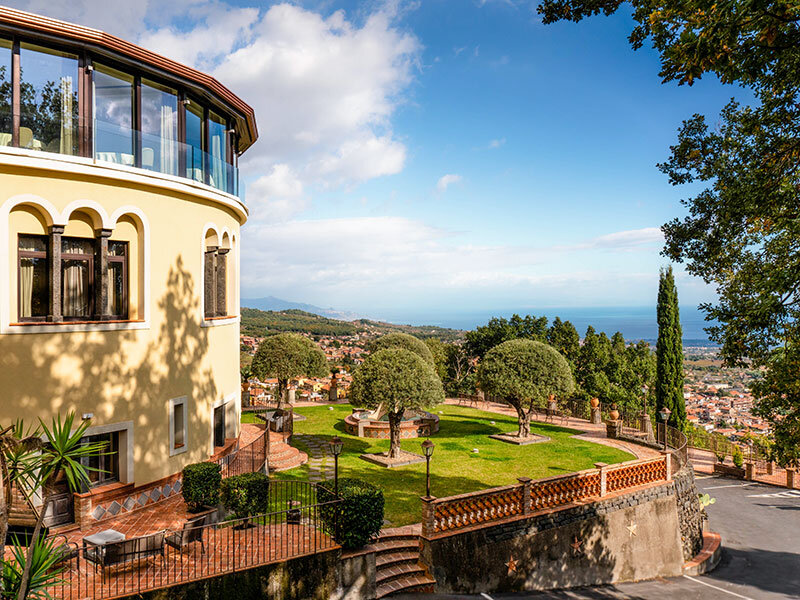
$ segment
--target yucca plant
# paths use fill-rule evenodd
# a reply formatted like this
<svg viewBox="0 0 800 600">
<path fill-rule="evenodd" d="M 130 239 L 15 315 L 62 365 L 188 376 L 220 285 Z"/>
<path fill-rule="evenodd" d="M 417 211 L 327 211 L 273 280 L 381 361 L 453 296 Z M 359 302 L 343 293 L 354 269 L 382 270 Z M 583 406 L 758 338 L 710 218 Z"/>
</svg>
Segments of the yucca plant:
<svg viewBox="0 0 800 600">
<path fill-rule="evenodd" d="M 39 537 L 34 539 L 31 546 L 33 552 L 26 552 L 17 539 L 13 538 L 12 553 L 10 559 L 3 560 L 0 575 L 0 582 L 3 598 L 14 598 L 19 594 L 24 575 L 26 565 L 30 564 L 26 597 L 32 600 L 50 600 L 52 597 L 48 589 L 63 582 L 60 576 L 64 568 L 58 564 L 61 556 L 59 549 L 52 538 Z"/>
<path fill-rule="evenodd" d="M 90 425 L 90 421 L 82 421 L 74 428 L 75 416 L 74 412 L 70 412 L 62 419 L 61 415 L 54 416 L 49 427 L 40 417 L 39 422 L 44 440 L 38 452 L 28 452 L 20 461 L 20 481 L 25 480 L 28 484 L 28 493 L 32 494 L 37 488 L 41 488 L 43 501 L 24 560 L 19 563 L 23 566 L 16 600 L 25 600 L 33 583 L 32 572 L 37 545 L 40 537 L 44 518 L 53 495 L 53 482 L 63 474 L 72 493 L 79 491 L 89 484 L 89 472 L 100 470 L 82 464 L 82 459 L 104 455 L 105 442 L 87 443 L 80 442 Z"/>
<path fill-rule="evenodd" d="M 29 467 L 27 457 L 41 447 L 40 431 L 25 427 L 22 421 L 18 420 L 10 426 L 0 429 L 0 539 L 5 543 L 8 526 L 8 518 L 12 503 L 12 487 L 15 483 L 22 489 L 28 489 L 32 487 L 29 481 Z"/>
</svg>

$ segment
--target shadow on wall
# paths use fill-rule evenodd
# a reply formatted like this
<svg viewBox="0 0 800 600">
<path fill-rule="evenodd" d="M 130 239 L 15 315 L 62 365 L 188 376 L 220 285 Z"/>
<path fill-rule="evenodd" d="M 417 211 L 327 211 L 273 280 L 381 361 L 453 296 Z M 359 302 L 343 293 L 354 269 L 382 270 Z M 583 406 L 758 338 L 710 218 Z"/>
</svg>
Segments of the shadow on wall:
<svg viewBox="0 0 800 600">
<path fill-rule="evenodd" d="M 553 523 L 539 521 L 539 526 L 527 525 L 520 521 L 441 539 L 433 543 L 435 549 L 426 562 L 433 565 L 438 589 L 450 592 L 477 593 L 481 591 L 508 592 L 589 585 L 612 580 L 618 561 L 603 542 L 609 535 L 608 519 L 601 517 L 560 527 L 556 521 L 559 516 L 552 514 Z M 463 560 L 466 555 L 471 555 L 470 560 Z M 546 534 L 539 532 L 542 526 Z M 428 547 L 423 552 L 432 552 Z"/>
<path fill-rule="evenodd" d="M 169 399 L 186 395 L 189 401 L 190 452 L 176 457 L 176 465 L 207 458 L 208 437 L 204 435 L 201 440 L 192 440 L 192 431 L 210 431 L 210 410 L 197 410 L 210 404 L 220 394 L 206 359 L 209 352 L 209 329 L 202 328 L 198 318 L 200 308 L 193 279 L 179 255 L 163 286 L 153 286 L 154 290 L 164 290 L 157 303 L 158 316 L 153 322 L 162 321 L 157 334 L 150 330 L 48 334 L 4 335 L 0 339 L 0 386 L 4 391 L 4 414 L 32 422 L 38 417 L 48 420 L 56 412 L 94 413 L 93 426 L 132 420 L 134 424 L 136 483 L 145 483 L 155 475 L 164 476 L 164 463 L 169 454 Z"/>
</svg>

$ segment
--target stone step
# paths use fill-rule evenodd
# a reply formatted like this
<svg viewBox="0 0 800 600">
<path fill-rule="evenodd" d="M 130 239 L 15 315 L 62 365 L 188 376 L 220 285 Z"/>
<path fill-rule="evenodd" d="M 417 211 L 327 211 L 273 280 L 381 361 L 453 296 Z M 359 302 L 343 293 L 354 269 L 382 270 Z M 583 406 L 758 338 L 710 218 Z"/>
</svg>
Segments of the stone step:
<svg viewBox="0 0 800 600">
<path fill-rule="evenodd" d="M 270 458 L 274 458 L 279 459 L 294 456 L 302 452 L 296 448 L 286 446 L 282 448 L 277 448 L 273 451 L 269 453 Z"/>
<path fill-rule="evenodd" d="M 380 554 L 376 554 L 376 567 L 377 573 L 394 565 L 419 563 L 419 552 L 417 548 L 413 549 L 403 549 L 399 551 L 384 552 Z"/>
<path fill-rule="evenodd" d="M 421 574 L 411 574 L 383 583 L 378 584 L 376 591 L 376 598 L 380 599 L 398 594 L 417 593 L 434 593 L 435 580 L 426 573 Z"/>
<path fill-rule="evenodd" d="M 308 456 L 304 453 L 299 451 L 295 454 L 293 454 L 287 458 L 276 460 L 272 457 L 270 457 L 269 465 L 270 467 L 270 472 L 276 472 L 283 471 L 298 467 L 304 464 L 308 461 Z"/>
<path fill-rule="evenodd" d="M 426 569 L 416 561 L 412 563 L 403 563 L 387 565 L 380 569 L 376 574 L 376 582 L 379 586 L 397 579 L 413 576 L 426 575 Z"/>
<path fill-rule="evenodd" d="M 419 539 L 415 537 L 414 538 L 400 539 L 380 539 L 372 545 L 375 549 L 376 556 L 386 553 L 391 553 L 401 551 L 414 551 L 418 552 L 419 548 Z"/>
</svg>

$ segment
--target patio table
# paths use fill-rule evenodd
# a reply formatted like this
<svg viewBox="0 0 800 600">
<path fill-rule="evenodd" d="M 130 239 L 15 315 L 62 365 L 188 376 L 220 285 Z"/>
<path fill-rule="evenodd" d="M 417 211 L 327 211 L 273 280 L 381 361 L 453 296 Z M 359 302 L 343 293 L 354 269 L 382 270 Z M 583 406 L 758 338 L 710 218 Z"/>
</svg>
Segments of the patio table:
<svg viewBox="0 0 800 600">
<path fill-rule="evenodd" d="M 108 529 L 82 538 L 84 549 L 91 545 L 92 546 L 101 546 L 113 542 L 122 541 L 126 539 L 124 534 L 112 529 Z"/>
</svg>

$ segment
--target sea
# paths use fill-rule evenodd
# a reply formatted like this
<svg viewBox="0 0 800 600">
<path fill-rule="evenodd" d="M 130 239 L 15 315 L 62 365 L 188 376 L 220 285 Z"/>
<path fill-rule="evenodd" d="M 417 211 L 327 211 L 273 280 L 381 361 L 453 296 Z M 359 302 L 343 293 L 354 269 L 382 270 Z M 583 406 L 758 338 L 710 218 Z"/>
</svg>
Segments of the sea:
<svg viewBox="0 0 800 600">
<path fill-rule="evenodd" d="M 434 311 L 388 314 L 382 315 L 383 320 L 394 323 L 417 325 L 433 325 L 454 329 L 471 330 L 480 325 L 486 324 L 492 316 L 510 318 L 513 314 L 545 316 L 551 321 L 557 316 L 564 320 L 572 321 L 582 338 L 588 326 L 593 326 L 597 332 L 604 331 L 609 337 L 619 330 L 627 341 L 645 340 L 654 343 L 658 334 L 655 306 L 634 306 L 630 307 L 553 307 L 499 310 L 482 310 L 463 312 L 448 310 L 446 314 Z M 695 306 L 680 306 L 680 313 L 684 346 L 697 347 L 716 347 L 715 343 L 710 341 L 704 329 L 714 323 L 706 321 L 703 313 Z"/>
</svg>

